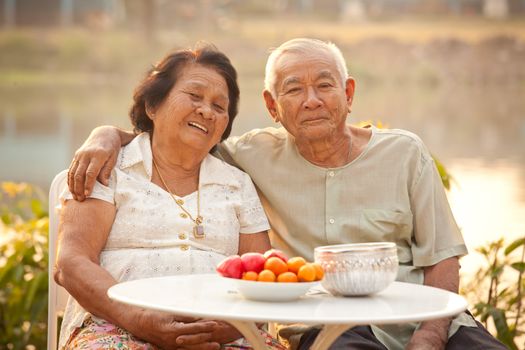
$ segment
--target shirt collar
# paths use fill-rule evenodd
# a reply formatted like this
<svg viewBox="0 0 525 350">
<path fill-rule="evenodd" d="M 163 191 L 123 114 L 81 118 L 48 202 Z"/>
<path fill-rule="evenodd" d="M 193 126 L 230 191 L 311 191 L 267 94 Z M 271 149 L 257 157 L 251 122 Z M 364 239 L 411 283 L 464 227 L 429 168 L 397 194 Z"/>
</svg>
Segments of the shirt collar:
<svg viewBox="0 0 525 350">
<path fill-rule="evenodd" d="M 239 188 L 243 185 L 240 182 L 238 174 L 235 173 L 236 169 L 223 161 L 209 154 L 202 160 L 199 176 L 200 176 L 200 185 L 203 186 L 214 184 L 224 185 Z M 129 168 L 141 162 L 147 175 L 150 180 L 152 176 L 152 155 L 150 137 L 149 133 L 143 132 L 133 139 L 127 146 L 123 148 L 120 155 L 119 168 L 122 169 Z"/>
<path fill-rule="evenodd" d="M 143 166 L 149 179 L 151 180 L 152 174 L 152 153 L 151 149 L 150 136 L 148 132 L 143 132 L 134 138 L 127 146 L 122 149 L 120 157 L 119 168 L 123 169 L 131 167 L 139 163 L 143 163 Z"/>
</svg>

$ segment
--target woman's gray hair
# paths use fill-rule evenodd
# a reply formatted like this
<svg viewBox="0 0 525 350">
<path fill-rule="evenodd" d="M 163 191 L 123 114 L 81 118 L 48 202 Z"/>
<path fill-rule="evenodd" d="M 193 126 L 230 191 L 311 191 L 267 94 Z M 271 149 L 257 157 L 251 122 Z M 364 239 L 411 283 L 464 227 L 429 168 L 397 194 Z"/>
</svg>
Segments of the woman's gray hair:
<svg viewBox="0 0 525 350">
<path fill-rule="evenodd" d="M 348 77 L 348 73 L 345 60 L 339 48 L 334 43 L 321 41 L 317 39 L 303 38 L 297 38 L 288 41 L 276 48 L 272 50 L 268 58 L 265 70 L 265 75 L 264 86 L 265 90 L 269 91 L 274 98 L 277 96 L 275 82 L 276 84 L 276 76 L 275 65 L 279 57 L 286 53 L 290 53 L 306 54 L 317 51 L 322 51 L 330 53 L 334 59 L 343 85 Z"/>
</svg>

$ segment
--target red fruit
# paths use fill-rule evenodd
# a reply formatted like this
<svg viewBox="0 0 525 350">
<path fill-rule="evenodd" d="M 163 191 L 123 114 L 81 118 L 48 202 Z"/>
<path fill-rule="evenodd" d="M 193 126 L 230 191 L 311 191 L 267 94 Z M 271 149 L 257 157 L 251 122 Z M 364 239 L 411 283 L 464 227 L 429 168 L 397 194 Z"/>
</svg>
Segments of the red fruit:
<svg viewBox="0 0 525 350">
<path fill-rule="evenodd" d="M 276 249 L 273 249 L 269 250 L 264 253 L 264 257 L 267 259 L 271 257 L 277 257 L 284 261 L 285 262 L 287 262 L 288 258 L 286 256 L 282 251 Z"/>
<path fill-rule="evenodd" d="M 220 274 L 225 277 L 240 279 L 242 276 L 243 270 L 241 258 L 239 255 L 234 255 L 226 258 L 217 266 L 216 271 Z"/>
<path fill-rule="evenodd" d="M 263 254 L 252 252 L 254 253 L 246 253 L 241 256 L 242 265 L 243 269 L 245 272 L 249 271 L 253 271 L 257 273 L 258 273 L 264 269 L 264 266 L 266 259 L 263 255 Z"/>
</svg>

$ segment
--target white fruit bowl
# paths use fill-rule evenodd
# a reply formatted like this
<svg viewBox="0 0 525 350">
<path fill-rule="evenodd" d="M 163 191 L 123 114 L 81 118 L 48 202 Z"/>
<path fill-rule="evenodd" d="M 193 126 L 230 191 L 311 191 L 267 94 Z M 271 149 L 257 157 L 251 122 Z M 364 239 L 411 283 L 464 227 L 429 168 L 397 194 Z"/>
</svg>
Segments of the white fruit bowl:
<svg viewBox="0 0 525 350">
<path fill-rule="evenodd" d="M 298 299 L 307 293 L 309 289 L 319 285 L 319 282 L 291 282 L 287 283 L 283 282 L 267 282 L 253 281 L 238 279 L 232 279 L 239 293 L 246 299 L 258 301 L 268 301 L 275 302 L 290 301 Z"/>
</svg>

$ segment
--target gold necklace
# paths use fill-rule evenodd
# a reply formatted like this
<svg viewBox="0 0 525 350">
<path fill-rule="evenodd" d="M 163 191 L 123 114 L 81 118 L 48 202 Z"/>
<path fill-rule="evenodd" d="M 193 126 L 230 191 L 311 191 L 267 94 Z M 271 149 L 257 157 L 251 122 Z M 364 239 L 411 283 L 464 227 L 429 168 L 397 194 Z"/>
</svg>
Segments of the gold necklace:
<svg viewBox="0 0 525 350">
<path fill-rule="evenodd" d="M 197 217 L 194 219 L 192 215 L 183 207 L 183 200 L 175 197 L 175 196 L 171 191 L 164 180 L 154 159 L 153 158 L 153 163 L 161 181 L 172 198 L 179 207 L 184 213 L 180 213 L 182 218 L 188 217 L 195 224 L 193 228 L 193 234 L 195 238 L 200 239 L 205 237 L 204 229 L 202 225 L 203 219 L 200 215 L 200 189 L 198 184 L 197 193 Z"/>
</svg>

